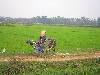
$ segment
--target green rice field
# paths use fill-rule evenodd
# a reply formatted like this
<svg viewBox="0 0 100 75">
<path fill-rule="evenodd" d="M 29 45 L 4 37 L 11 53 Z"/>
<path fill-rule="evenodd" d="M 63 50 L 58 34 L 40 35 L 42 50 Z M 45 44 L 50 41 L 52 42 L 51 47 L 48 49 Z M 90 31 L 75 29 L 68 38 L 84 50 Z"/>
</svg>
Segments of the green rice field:
<svg viewBox="0 0 100 75">
<path fill-rule="evenodd" d="M 28 54 L 32 53 L 33 51 L 33 46 L 31 46 L 28 44 L 26 44 L 26 41 L 29 40 L 34 40 L 38 41 L 39 39 L 40 33 L 42 30 L 46 30 L 46 36 L 49 37 L 53 38 L 55 39 L 57 44 L 56 48 L 55 48 L 57 52 L 67 53 L 74 54 L 74 53 L 77 54 L 88 53 L 99 52 L 100 50 L 100 28 L 90 27 L 75 27 L 61 26 L 57 26 L 43 25 L 39 25 L 27 26 L 15 24 L 16 25 L 0 26 L 0 50 L 4 49 L 5 47 L 7 53 L 8 52 L 16 52 L 14 51 L 22 52 Z"/>
<path fill-rule="evenodd" d="M 55 48 L 56 52 L 62 53 L 77 54 L 86 54 L 100 52 L 100 28 L 92 27 L 76 27 L 62 26 L 40 25 L 36 25 L 28 26 L 17 24 L 9 24 L 11 25 L 4 26 L 0 26 L 0 58 L 10 57 L 14 60 L 7 62 L 0 62 L 0 75 L 100 75 L 100 58 L 95 58 L 80 60 L 73 60 L 62 62 L 55 62 L 41 61 L 43 62 L 31 61 L 23 62 L 19 60 L 18 62 L 14 57 L 15 56 L 19 56 L 24 55 L 32 56 L 33 48 L 34 47 L 26 43 L 26 41 L 29 40 L 34 40 L 38 41 L 39 39 L 40 33 L 42 30 L 46 30 L 46 36 L 49 37 L 54 38 L 56 41 L 57 45 Z M 6 50 L 3 54 L 2 51 L 5 47 Z M 52 53 L 50 52 L 46 53 L 48 54 Z M 46 54 L 44 55 L 45 57 L 46 55 Z"/>
</svg>

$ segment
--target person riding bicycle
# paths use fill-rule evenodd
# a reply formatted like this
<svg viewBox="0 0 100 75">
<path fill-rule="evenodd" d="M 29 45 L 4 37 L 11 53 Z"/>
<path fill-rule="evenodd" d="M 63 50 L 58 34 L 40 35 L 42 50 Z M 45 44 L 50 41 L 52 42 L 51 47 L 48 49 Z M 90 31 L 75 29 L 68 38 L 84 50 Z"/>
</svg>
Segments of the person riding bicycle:
<svg viewBox="0 0 100 75">
<path fill-rule="evenodd" d="M 34 51 L 34 55 L 35 53 L 40 51 L 40 56 L 44 53 L 45 49 L 46 35 L 45 37 L 46 31 L 44 30 L 42 31 L 41 31 L 40 35 L 39 42 L 36 42 L 37 46 L 37 47 Z"/>
</svg>

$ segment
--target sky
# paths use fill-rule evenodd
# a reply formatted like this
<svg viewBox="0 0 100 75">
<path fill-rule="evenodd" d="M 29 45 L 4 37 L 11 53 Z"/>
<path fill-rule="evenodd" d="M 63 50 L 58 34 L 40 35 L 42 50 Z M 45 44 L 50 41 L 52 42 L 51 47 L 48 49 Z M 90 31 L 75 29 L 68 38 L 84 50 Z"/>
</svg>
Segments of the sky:
<svg viewBox="0 0 100 75">
<path fill-rule="evenodd" d="M 84 17 L 92 19 L 90 18 L 96 18 L 100 17 L 100 0 L 0 0 L 0 16 L 6 17 L 17 18 L 21 17 L 22 18 L 30 18 L 38 16 L 46 16 L 51 18 L 52 17 L 56 17 L 58 16 L 68 18 L 79 18 Z"/>
</svg>

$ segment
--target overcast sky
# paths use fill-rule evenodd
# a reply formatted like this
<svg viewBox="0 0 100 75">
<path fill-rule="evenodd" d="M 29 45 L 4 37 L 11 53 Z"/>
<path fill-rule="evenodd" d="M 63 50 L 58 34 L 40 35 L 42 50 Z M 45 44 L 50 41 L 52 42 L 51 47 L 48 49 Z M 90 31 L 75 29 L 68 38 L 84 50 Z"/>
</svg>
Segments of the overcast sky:
<svg viewBox="0 0 100 75">
<path fill-rule="evenodd" d="M 96 18 L 100 17 L 100 0 L 0 0 L 0 16 L 6 17 L 19 18 L 19 17 L 26 18 L 30 18 L 38 16 L 56 17 L 59 16 L 67 18 L 79 18 L 83 17 L 90 18 Z"/>
</svg>

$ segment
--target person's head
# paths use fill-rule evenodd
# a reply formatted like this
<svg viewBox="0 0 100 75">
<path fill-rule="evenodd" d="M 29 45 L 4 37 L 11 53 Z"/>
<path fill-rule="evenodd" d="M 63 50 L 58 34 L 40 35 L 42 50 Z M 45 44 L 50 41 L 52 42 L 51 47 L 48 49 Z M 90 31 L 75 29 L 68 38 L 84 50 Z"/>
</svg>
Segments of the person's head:
<svg viewBox="0 0 100 75">
<path fill-rule="evenodd" d="M 41 36 L 45 36 L 46 32 L 44 29 L 42 32 L 41 30 Z"/>
</svg>

